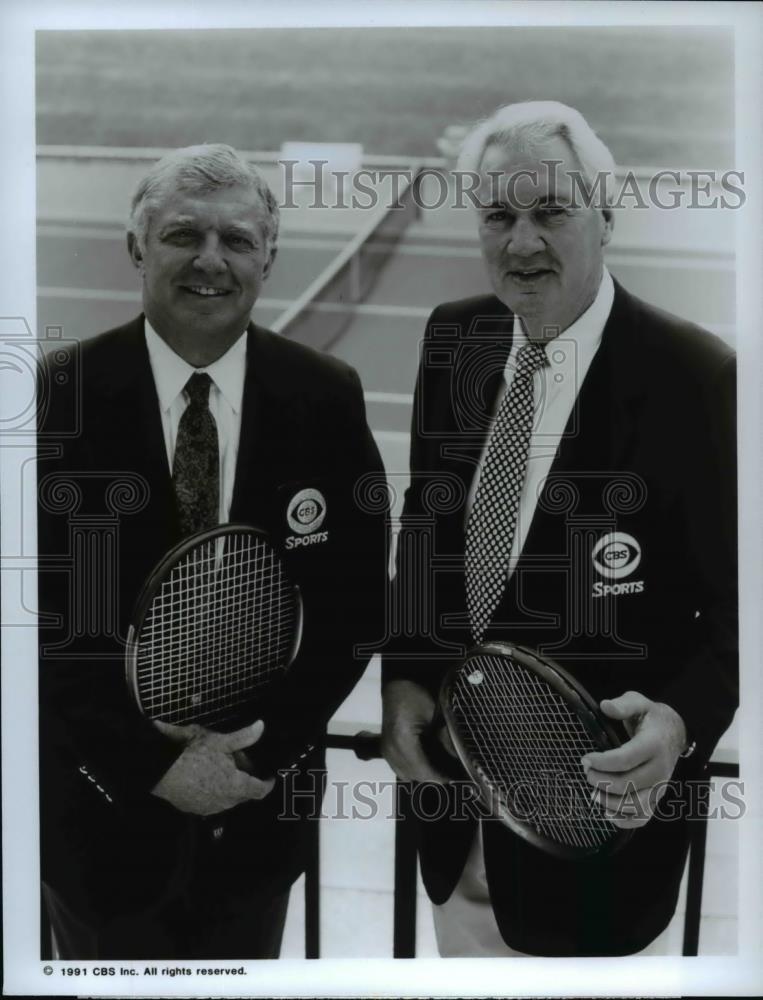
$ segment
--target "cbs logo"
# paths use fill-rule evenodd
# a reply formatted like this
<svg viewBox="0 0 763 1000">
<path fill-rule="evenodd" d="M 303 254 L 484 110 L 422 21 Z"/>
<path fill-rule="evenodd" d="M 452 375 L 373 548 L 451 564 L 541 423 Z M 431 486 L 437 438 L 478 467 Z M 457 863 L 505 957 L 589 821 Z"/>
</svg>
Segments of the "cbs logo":
<svg viewBox="0 0 763 1000">
<path fill-rule="evenodd" d="M 592 552 L 592 558 L 593 564 L 599 574 L 609 579 L 621 579 L 633 573 L 639 565 L 641 560 L 641 548 L 637 540 L 632 536 L 623 532 L 614 532 L 603 536 L 597 543 Z"/>
<path fill-rule="evenodd" d="M 307 489 L 301 491 L 293 497 L 287 508 L 287 520 L 290 527 L 296 534 L 307 534 L 317 531 L 324 521 L 326 514 L 326 501 L 320 491 L 313 489 Z"/>
</svg>

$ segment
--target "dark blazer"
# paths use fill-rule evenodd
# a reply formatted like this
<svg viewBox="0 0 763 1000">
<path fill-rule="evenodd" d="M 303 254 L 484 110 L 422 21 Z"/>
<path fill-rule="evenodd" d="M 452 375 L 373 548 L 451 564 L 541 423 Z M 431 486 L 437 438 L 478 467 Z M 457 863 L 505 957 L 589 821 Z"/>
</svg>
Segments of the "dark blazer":
<svg viewBox="0 0 763 1000">
<path fill-rule="evenodd" d="M 639 301 L 617 285 L 613 307 L 542 491 L 522 555 L 485 640 L 504 639 L 539 650 L 575 674 L 598 700 L 633 689 L 676 708 L 698 750 L 676 770 L 677 783 L 664 802 L 690 798 L 689 779 L 698 775 L 733 716 L 737 702 L 735 369 L 733 351 L 711 334 Z M 489 424 L 489 413 L 511 345 L 513 317 L 495 297 L 482 297 L 439 306 L 429 320 L 415 395 L 411 457 L 411 485 L 406 495 L 393 600 L 400 626 L 384 655 L 383 680 L 408 677 L 436 693 L 445 671 L 470 646 L 463 574 L 465 502 Z M 536 954 L 623 954 L 641 949 L 666 926 L 674 910 L 687 846 L 687 821 L 653 819 L 612 859 L 574 863 L 551 859 L 494 822 L 483 822 L 487 876 L 496 919 L 508 945 Z M 458 880 L 474 831 L 474 823 L 446 821 L 418 823 L 424 880 L 433 902 L 445 902 Z M 595 545 L 613 531 L 627 535 L 634 571 L 619 580 L 604 576 L 594 567 Z"/>
<path fill-rule="evenodd" d="M 277 819 L 280 812 L 303 817 L 320 813 L 325 724 L 359 678 L 370 656 L 368 645 L 381 639 L 387 564 L 387 517 L 383 467 L 365 418 L 362 390 L 356 373 L 346 365 L 252 325 L 249 330 L 239 450 L 230 520 L 264 527 L 282 550 L 287 571 L 301 589 L 304 606 L 303 638 L 299 656 L 279 697 L 254 712 L 266 720 L 266 735 L 253 753 L 267 757 L 267 771 L 289 766 L 307 752 L 288 788 L 309 793 L 292 799 L 280 782 L 264 801 L 242 805 L 208 822 L 182 813 L 148 793 L 180 752 L 136 710 L 124 682 L 124 642 L 134 601 L 150 569 L 181 538 L 157 398 L 140 318 L 94 339 L 72 354 L 63 387 L 55 378 L 41 388 L 45 411 L 39 435 L 39 532 L 41 609 L 46 615 L 41 632 L 41 793 L 43 877 L 84 920 L 136 912 L 170 897 L 188 883 L 201 852 L 235 887 L 282 890 L 303 870 L 309 823 Z M 311 544 L 288 547 L 287 511 L 295 495 L 305 487 L 319 490 L 325 501 L 325 518 Z M 209 853 L 209 839 L 219 839 L 219 848 Z"/>
</svg>

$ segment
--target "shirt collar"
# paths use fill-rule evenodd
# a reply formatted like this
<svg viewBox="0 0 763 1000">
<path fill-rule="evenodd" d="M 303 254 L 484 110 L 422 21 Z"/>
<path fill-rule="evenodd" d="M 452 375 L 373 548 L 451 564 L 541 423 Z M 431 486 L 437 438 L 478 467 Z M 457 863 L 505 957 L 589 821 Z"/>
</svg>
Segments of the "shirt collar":
<svg viewBox="0 0 763 1000">
<path fill-rule="evenodd" d="M 598 291 L 594 300 L 585 312 L 557 337 L 543 345 L 550 363 L 554 369 L 569 367 L 585 358 L 590 361 L 600 344 L 604 329 L 614 301 L 614 283 L 606 267 L 604 267 Z M 515 313 L 511 356 L 513 364 L 517 352 L 528 340 L 519 316 Z"/>
<path fill-rule="evenodd" d="M 179 356 L 156 332 L 146 317 L 144 322 L 146 342 L 160 406 L 162 412 L 167 411 L 181 393 L 190 376 L 196 371 L 205 371 L 236 414 L 240 412 L 243 398 L 246 362 L 246 330 L 221 357 L 205 368 L 196 369 Z"/>
</svg>

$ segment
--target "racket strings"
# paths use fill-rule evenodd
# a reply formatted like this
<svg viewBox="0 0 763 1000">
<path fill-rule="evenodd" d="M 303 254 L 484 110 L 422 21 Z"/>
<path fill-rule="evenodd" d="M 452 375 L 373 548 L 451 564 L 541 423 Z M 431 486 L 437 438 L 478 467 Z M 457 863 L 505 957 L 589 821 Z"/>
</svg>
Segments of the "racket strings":
<svg viewBox="0 0 763 1000">
<path fill-rule="evenodd" d="M 218 599 L 202 605 L 206 613 L 198 614 L 198 601 L 206 602 L 210 581 L 198 576 L 195 587 L 189 586 L 189 601 L 180 602 L 185 605 L 197 605 L 194 616 L 183 615 L 181 620 L 187 627 L 178 629 L 183 637 L 170 651 L 183 658 L 189 672 L 176 670 L 167 672 L 162 689 L 163 695 L 172 694 L 182 688 L 188 690 L 187 677 L 193 678 L 189 692 L 191 701 L 225 702 L 228 696 L 246 678 L 242 671 L 247 666 L 251 652 L 244 640 L 246 635 L 261 647 L 263 637 L 251 627 L 254 602 L 249 603 L 249 627 L 234 631 L 231 626 L 240 622 L 247 609 L 246 603 L 236 594 L 242 587 L 230 584 L 240 572 L 234 563 L 234 575 L 216 579 Z M 176 622 L 177 602 L 171 599 L 169 606 Z M 272 632 L 268 627 L 265 643 L 272 647 Z M 252 596 L 259 596 L 256 589 Z"/>
<path fill-rule="evenodd" d="M 540 677 L 507 658 L 483 656 L 470 660 L 452 690 L 451 703 L 462 744 L 480 771 L 491 791 L 515 818 L 534 827 L 538 833 L 556 842 L 584 848 L 595 848 L 612 838 L 616 828 L 602 816 L 592 800 L 592 793 L 579 760 L 586 752 L 601 749 L 562 696 Z"/>
<path fill-rule="evenodd" d="M 138 687 L 146 715 L 172 722 L 221 723 L 250 698 L 252 692 L 286 669 L 298 620 L 298 608 L 292 587 L 285 577 L 275 551 L 262 539 L 250 534 L 230 534 L 198 544 L 175 566 L 154 597 L 140 631 L 137 664 Z"/>
</svg>

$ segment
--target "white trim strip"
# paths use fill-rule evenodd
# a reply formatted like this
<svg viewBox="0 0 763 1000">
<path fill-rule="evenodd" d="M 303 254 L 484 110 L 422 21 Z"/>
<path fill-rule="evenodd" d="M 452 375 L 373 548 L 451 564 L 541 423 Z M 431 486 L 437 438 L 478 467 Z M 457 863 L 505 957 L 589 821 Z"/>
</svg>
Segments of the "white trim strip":
<svg viewBox="0 0 763 1000">
<path fill-rule="evenodd" d="M 377 441 L 386 441 L 390 443 L 394 443 L 407 444 L 410 439 L 410 433 L 403 431 L 373 430 L 372 433 Z"/>
<path fill-rule="evenodd" d="M 313 311 L 337 314 L 356 314 L 360 316 L 381 316 L 393 318 L 408 318 L 425 319 L 429 317 L 432 311 L 432 307 L 407 306 L 361 303 L 348 303 L 316 302 L 305 305 L 305 312 Z"/>
<path fill-rule="evenodd" d="M 393 393 L 378 391 L 365 391 L 364 396 L 366 402 L 399 405 L 412 405 L 413 401 L 413 394 L 407 393 Z"/>
</svg>

